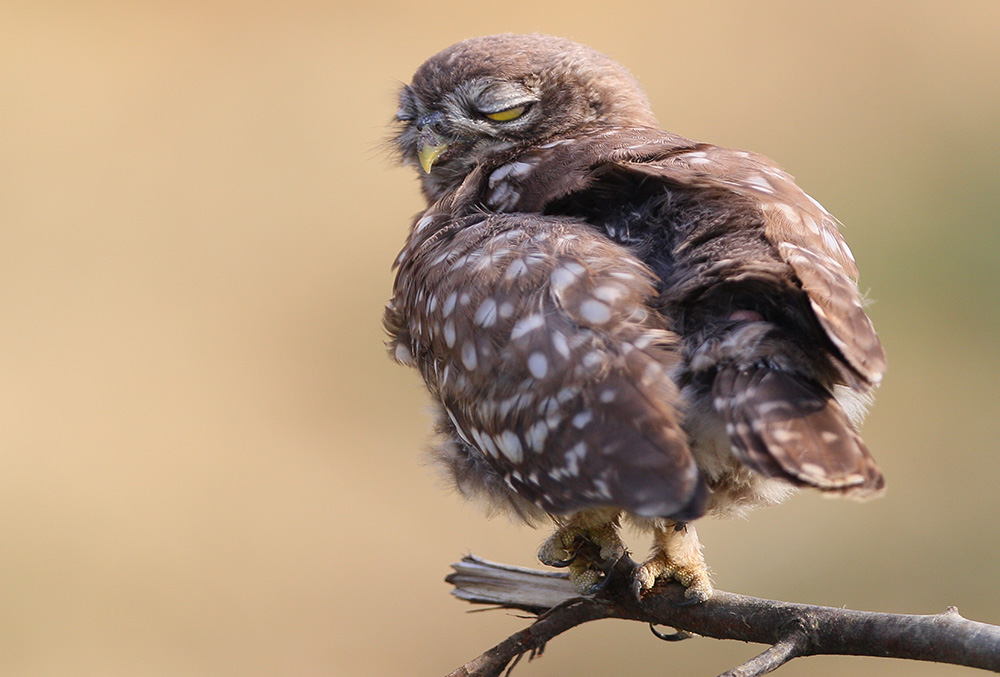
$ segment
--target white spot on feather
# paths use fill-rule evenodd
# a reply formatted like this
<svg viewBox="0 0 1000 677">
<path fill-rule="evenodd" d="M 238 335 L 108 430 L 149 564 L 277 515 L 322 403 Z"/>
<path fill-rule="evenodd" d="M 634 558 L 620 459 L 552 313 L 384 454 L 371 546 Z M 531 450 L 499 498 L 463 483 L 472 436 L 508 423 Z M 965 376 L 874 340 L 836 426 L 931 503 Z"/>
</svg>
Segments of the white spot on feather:
<svg viewBox="0 0 1000 677">
<path fill-rule="evenodd" d="M 473 428 L 469 431 L 477 448 L 484 451 L 485 445 L 483 439 L 483 435 L 481 431 L 475 428 Z"/>
<path fill-rule="evenodd" d="M 600 478 L 596 478 L 592 480 L 592 482 L 596 490 L 596 494 L 595 498 L 602 499 L 611 499 L 610 487 L 607 482 Z"/>
<path fill-rule="evenodd" d="M 493 325 L 497 319 L 497 305 L 495 299 L 489 298 L 482 302 L 476 311 L 474 317 L 474 322 L 481 327 L 487 328 Z"/>
<path fill-rule="evenodd" d="M 461 358 L 464 366 L 470 371 L 475 370 L 478 365 L 478 360 L 475 346 L 472 341 L 467 341 L 462 345 Z"/>
<path fill-rule="evenodd" d="M 542 379 L 548 374 L 548 359 L 542 352 L 534 352 L 529 356 L 528 363 L 529 372 L 537 379 Z"/>
<path fill-rule="evenodd" d="M 434 219 L 433 215 L 425 216 L 419 220 L 415 226 L 414 230 L 418 233 L 422 231 L 432 223 Z"/>
<path fill-rule="evenodd" d="M 511 262 L 506 271 L 505 276 L 508 279 L 514 279 L 528 272 L 528 266 L 524 259 L 518 258 Z"/>
<path fill-rule="evenodd" d="M 507 459 L 513 463 L 518 464 L 523 460 L 523 452 L 521 442 L 517 434 L 510 430 L 506 430 L 498 436 L 494 438 L 498 446 L 500 451 Z"/>
<path fill-rule="evenodd" d="M 774 189 L 764 176 L 760 175 L 751 175 L 744 179 L 745 183 L 752 187 L 768 194 L 774 194 Z"/>
<path fill-rule="evenodd" d="M 592 290 L 591 295 L 595 298 L 610 304 L 615 303 L 618 299 L 624 295 L 624 290 L 620 287 L 616 285 L 603 285 Z"/>
<path fill-rule="evenodd" d="M 453 311 L 455 307 L 457 300 L 457 292 L 453 291 L 447 296 L 442 309 L 442 315 L 447 318 Z"/>
<path fill-rule="evenodd" d="M 847 243 L 842 241 L 840 244 L 841 249 L 843 253 L 849 260 L 853 262 L 856 260 L 854 255 L 851 249 L 847 244 Z"/>
<path fill-rule="evenodd" d="M 611 272 L 611 276 L 624 281 L 629 282 L 633 282 L 637 280 L 637 276 L 631 273 L 621 271 Z"/>
<path fill-rule="evenodd" d="M 560 331 L 553 331 L 551 334 L 551 342 L 556 351 L 564 358 L 568 359 L 570 356 L 570 349 L 566 338 Z"/>
<path fill-rule="evenodd" d="M 815 219 L 811 216 L 807 214 L 802 214 L 802 222 L 808 229 L 814 233 L 818 234 L 821 232 L 818 224 Z"/>
<path fill-rule="evenodd" d="M 557 393 L 556 398 L 559 403 L 565 403 L 576 397 L 579 393 L 579 388 L 567 387 L 562 389 Z"/>
<path fill-rule="evenodd" d="M 608 321 L 611 317 L 611 309 L 604 303 L 594 299 L 588 299 L 580 303 L 579 310 L 584 320 L 593 324 L 602 324 Z"/>
<path fill-rule="evenodd" d="M 394 350 L 394 354 L 395 360 L 401 364 L 409 366 L 415 366 L 415 361 L 408 347 L 402 343 L 397 343 Z"/>
<path fill-rule="evenodd" d="M 527 441 L 531 449 L 537 453 L 542 452 L 549 432 L 547 425 L 544 421 L 539 421 L 530 427 L 527 433 Z"/>
<path fill-rule="evenodd" d="M 795 208 L 788 204 L 783 202 L 772 203 L 772 207 L 778 209 L 786 219 L 788 221 L 792 224 L 797 224 L 799 221 L 799 213 Z"/>
<path fill-rule="evenodd" d="M 519 199 L 520 195 L 509 182 L 502 182 L 493 192 L 489 200 L 489 204 L 496 209 L 506 209 L 515 205 Z"/>
<path fill-rule="evenodd" d="M 636 348 L 640 350 L 644 350 L 650 346 L 653 342 L 655 337 L 651 334 L 646 334 L 639 337 L 633 342 Z"/>
<path fill-rule="evenodd" d="M 486 453 L 494 457 L 498 456 L 500 452 L 499 448 L 494 440 L 490 435 L 483 433 L 481 440 L 482 444 L 481 449 Z"/>
<path fill-rule="evenodd" d="M 545 322 L 544 316 L 540 314 L 533 314 L 523 318 L 516 323 L 512 329 L 510 337 L 511 340 L 516 340 L 521 338 L 532 331 L 544 326 Z"/>
<path fill-rule="evenodd" d="M 513 178 L 519 178 L 529 173 L 534 167 L 537 161 L 532 161 L 517 161 L 510 164 L 509 176 Z"/>
<path fill-rule="evenodd" d="M 554 141 L 539 146 L 540 149 L 547 149 L 556 147 L 562 145 L 568 144 L 574 142 L 574 139 L 562 139 Z"/>
<path fill-rule="evenodd" d="M 802 472 L 815 477 L 824 477 L 828 474 L 823 467 L 813 463 L 803 463 L 800 465 Z"/>
<path fill-rule="evenodd" d="M 569 262 L 559 266 L 550 275 L 550 282 L 554 290 L 558 293 L 562 291 L 569 286 L 576 282 L 579 276 L 585 272 L 585 268 L 581 265 L 573 262 Z"/>
<path fill-rule="evenodd" d="M 839 243 L 834 235 L 829 230 L 825 229 L 820 233 L 827 248 L 834 252 L 840 253 L 840 248 Z"/>
<path fill-rule="evenodd" d="M 493 171 L 490 176 L 488 182 L 491 189 L 495 187 L 499 182 L 507 178 L 518 178 L 528 173 L 534 166 L 536 162 L 528 161 L 516 161 L 503 166 Z"/>
<path fill-rule="evenodd" d="M 511 171 L 513 165 L 508 164 L 502 166 L 491 173 L 488 182 L 489 188 L 494 188 L 501 181 L 506 178 Z"/>
<path fill-rule="evenodd" d="M 789 444 L 798 439 L 799 435 L 784 428 L 775 428 L 772 433 L 775 440 L 780 444 Z M 803 464 L 803 471 L 806 464 Z"/>
<path fill-rule="evenodd" d="M 579 474 L 579 462 L 583 460 L 587 453 L 587 445 L 582 440 L 568 450 L 565 457 L 567 462 L 566 472 L 573 477 Z"/>
</svg>

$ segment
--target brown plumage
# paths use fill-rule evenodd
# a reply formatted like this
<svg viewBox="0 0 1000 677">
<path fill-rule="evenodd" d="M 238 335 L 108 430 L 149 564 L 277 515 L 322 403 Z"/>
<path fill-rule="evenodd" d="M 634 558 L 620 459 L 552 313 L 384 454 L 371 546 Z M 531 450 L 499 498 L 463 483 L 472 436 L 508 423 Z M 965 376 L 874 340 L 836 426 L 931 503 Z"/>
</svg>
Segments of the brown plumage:
<svg viewBox="0 0 1000 677">
<path fill-rule="evenodd" d="M 856 286 L 857 267 L 831 216 L 772 162 L 758 155 L 699 143 L 657 129 L 645 95 L 623 67 L 584 46 L 549 36 L 498 35 L 462 42 L 427 60 L 400 95 L 398 147 L 403 162 L 424 168 L 421 186 L 430 206 L 417 218 L 397 262 L 395 293 L 384 315 L 393 357 L 420 370 L 439 411 L 437 454 L 465 495 L 480 495 L 528 520 L 552 516 L 559 527 L 539 552 L 543 562 L 569 566 L 580 589 L 592 589 L 624 549 L 616 533 L 621 514 L 654 531 L 654 555 L 637 571 L 636 590 L 647 588 L 660 576 L 675 576 L 695 601 L 712 592 L 691 521 L 707 512 L 723 515 L 778 501 L 795 485 L 861 498 L 881 493 L 884 479 L 854 427 L 885 368 L 885 358 Z M 597 544 L 601 555 L 584 560 L 576 554 L 583 540 Z"/>
</svg>

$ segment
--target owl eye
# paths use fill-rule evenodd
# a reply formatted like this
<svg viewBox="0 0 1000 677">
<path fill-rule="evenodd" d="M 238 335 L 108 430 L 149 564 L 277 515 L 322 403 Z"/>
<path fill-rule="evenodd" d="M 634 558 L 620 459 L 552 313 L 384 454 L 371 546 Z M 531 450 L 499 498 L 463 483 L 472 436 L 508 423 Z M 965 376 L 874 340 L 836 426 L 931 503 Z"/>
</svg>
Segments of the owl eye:
<svg viewBox="0 0 1000 677">
<path fill-rule="evenodd" d="M 486 117 L 492 120 L 502 122 L 510 121 L 518 118 L 526 111 L 527 107 L 522 105 L 491 113 L 483 113 Z"/>
</svg>

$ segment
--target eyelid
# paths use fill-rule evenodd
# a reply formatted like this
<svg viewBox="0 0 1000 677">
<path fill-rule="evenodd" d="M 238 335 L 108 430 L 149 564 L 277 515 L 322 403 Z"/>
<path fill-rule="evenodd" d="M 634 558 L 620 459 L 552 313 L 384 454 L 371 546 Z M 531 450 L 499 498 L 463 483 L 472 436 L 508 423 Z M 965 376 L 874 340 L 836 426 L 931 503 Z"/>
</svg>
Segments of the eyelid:
<svg viewBox="0 0 1000 677">
<path fill-rule="evenodd" d="M 525 113 L 528 107 L 528 104 L 524 104 L 503 110 L 490 113 L 483 113 L 486 117 L 494 121 L 505 122 L 516 119 Z"/>
</svg>

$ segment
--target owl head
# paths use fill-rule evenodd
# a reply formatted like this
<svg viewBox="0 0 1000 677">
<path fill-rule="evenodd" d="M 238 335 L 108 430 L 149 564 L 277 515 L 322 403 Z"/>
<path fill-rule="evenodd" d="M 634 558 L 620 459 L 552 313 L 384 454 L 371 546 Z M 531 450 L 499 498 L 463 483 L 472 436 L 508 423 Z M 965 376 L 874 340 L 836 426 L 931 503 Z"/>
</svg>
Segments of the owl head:
<svg viewBox="0 0 1000 677">
<path fill-rule="evenodd" d="M 457 185 L 477 164 L 513 152 L 602 127 L 620 126 L 657 126 L 648 101 L 635 78 L 622 65 L 588 47 L 566 39 L 544 35 L 499 34 L 462 41 L 431 57 L 416 71 L 411 83 L 401 89 L 396 119 L 399 127 L 395 140 L 402 162 L 421 169 L 424 194 L 433 201 Z"/>
</svg>

